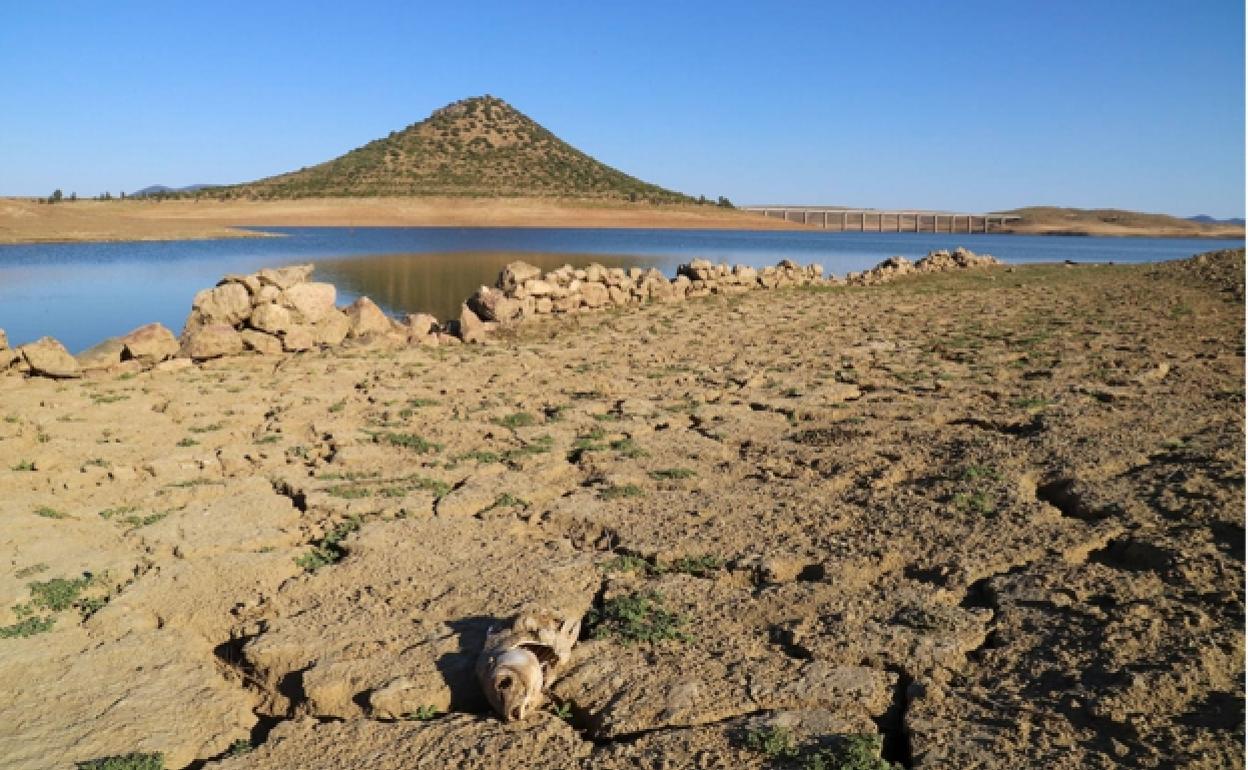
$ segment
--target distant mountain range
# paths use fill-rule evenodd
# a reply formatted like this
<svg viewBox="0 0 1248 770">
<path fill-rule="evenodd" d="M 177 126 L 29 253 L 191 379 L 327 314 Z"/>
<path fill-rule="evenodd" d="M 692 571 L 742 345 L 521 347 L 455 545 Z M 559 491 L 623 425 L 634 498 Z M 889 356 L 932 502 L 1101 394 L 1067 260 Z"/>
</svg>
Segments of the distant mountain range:
<svg viewBox="0 0 1248 770">
<path fill-rule="evenodd" d="M 323 163 L 249 183 L 214 188 L 199 193 L 207 197 L 256 199 L 320 197 L 413 196 L 513 196 L 556 197 L 661 203 L 694 202 L 689 196 L 642 181 L 600 162 L 567 143 L 501 99 L 487 95 L 458 101 L 433 112 L 428 118 Z"/>
<path fill-rule="evenodd" d="M 1205 215 L 1199 215 L 1186 218 L 1189 220 L 1204 224 L 1223 224 L 1245 226 L 1245 218 L 1228 218 L 1220 219 Z"/>
<path fill-rule="evenodd" d="M 194 184 L 183 187 L 174 188 L 163 185 L 152 185 L 129 194 L 129 197 L 141 197 L 153 195 L 164 195 L 195 192 L 199 190 L 219 186 L 208 184 Z"/>
</svg>

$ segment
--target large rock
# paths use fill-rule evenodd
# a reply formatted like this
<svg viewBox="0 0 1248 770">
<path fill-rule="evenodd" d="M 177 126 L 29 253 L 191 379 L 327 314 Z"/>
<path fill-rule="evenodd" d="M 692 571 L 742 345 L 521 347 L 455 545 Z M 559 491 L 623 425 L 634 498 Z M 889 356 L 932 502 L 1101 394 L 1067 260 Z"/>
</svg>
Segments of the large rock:
<svg viewBox="0 0 1248 770">
<path fill-rule="evenodd" d="M 585 305 L 591 308 L 596 308 L 601 307 L 610 301 L 608 290 L 606 286 L 600 283 L 592 282 L 586 282 L 581 288 L 581 292 L 583 299 Z"/>
<path fill-rule="evenodd" d="M 192 305 L 203 324 L 225 324 L 233 326 L 245 320 L 251 312 L 251 300 L 248 291 L 242 284 L 229 282 L 210 289 L 206 289 L 196 294 L 193 300 Z"/>
<path fill-rule="evenodd" d="M 279 289 L 286 290 L 296 285 L 307 281 L 314 269 L 313 264 L 304 264 L 284 267 L 277 269 L 262 269 L 257 273 L 257 277 L 262 284 L 272 285 Z"/>
<path fill-rule="evenodd" d="M 80 367 L 75 359 L 58 340 L 50 337 L 44 337 L 37 341 L 23 346 L 19 350 L 32 373 L 44 376 L 60 378 L 80 377 Z"/>
<path fill-rule="evenodd" d="M 280 354 L 283 350 L 282 340 L 275 336 L 252 329 L 245 329 L 240 334 L 246 349 L 265 355 Z"/>
<path fill-rule="evenodd" d="M 351 330 L 351 323 L 346 314 L 336 308 L 334 308 L 313 325 L 313 334 L 318 345 L 336 346 L 342 343 Z"/>
<path fill-rule="evenodd" d="M 289 352 L 296 352 L 310 350 L 317 344 L 313 327 L 302 325 L 294 325 L 289 328 L 282 337 L 282 343 L 285 350 Z"/>
<path fill-rule="evenodd" d="M 486 321 L 508 322 L 519 318 L 522 313 L 522 302 L 509 298 L 502 290 L 481 286 L 468 300 L 468 306 L 477 316 Z"/>
<path fill-rule="evenodd" d="M 377 335 L 388 334 L 393 328 L 391 321 L 387 315 L 372 301 L 366 297 L 360 297 L 347 308 L 345 313 L 350 325 L 349 336 L 355 338 Z"/>
<path fill-rule="evenodd" d="M 177 339 L 171 330 L 159 323 L 151 323 L 138 328 L 123 336 L 120 340 L 124 347 L 123 359 L 134 359 L 144 366 L 152 366 L 175 355 L 180 347 Z"/>
<path fill-rule="evenodd" d="M 120 365 L 123 359 L 125 347 L 120 338 L 109 338 L 76 355 L 75 358 L 81 371 L 85 372 L 104 371 L 112 369 Z"/>
<path fill-rule="evenodd" d="M 497 282 L 497 288 L 510 295 L 519 286 L 530 280 L 540 278 L 542 274 L 540 269 L 522 261 L 517 261 L 507 265 L 500 273 Z"/>
<path fill-rule="evenodd" d="M 218 323 L 206 325 L 190 331 L 184 340 L 181 352 L 183 356 L 196 360 L 205 360 L 230 355 L 235 355 L 245 350 L 242 336 L 230 325 Z M 235 286 L 239 284 L 229 284 Z"/>
<path fill-rule="evenodd" d="M 464 343 L 475 343 L 484 341 L 487 331 L 485 323 L 464 303 L 461 307 L 458 325 L 458 336 Z"/>
<path fill-rule="evenodd" d="M 291 329 L 294 324 L 291 313 L 288 309 L 276 304 L 261 304 L 254 309 L 248 322 L 252 328 L 271 334 L 281 334 Z"/>
<path fill-rule="evenodd" d="M 316 323 L 335 310 L 336 294 L 336 288 L 330 283 L 300 283 L 285 290 L 281 296 L 281 302 L 287 307 L 299 314 L 306 321 L 310 323 Z"/>
</svg>

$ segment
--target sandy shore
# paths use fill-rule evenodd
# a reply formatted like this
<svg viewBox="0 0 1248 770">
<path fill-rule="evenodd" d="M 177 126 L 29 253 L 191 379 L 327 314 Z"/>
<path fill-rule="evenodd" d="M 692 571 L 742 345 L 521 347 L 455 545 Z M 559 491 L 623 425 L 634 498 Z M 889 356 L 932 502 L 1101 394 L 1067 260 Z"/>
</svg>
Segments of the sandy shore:
<svg viewBox="0 0 1248 770">
<path fill-rule="evenodd" d="M 817 228 L 748 212 L 705 206 L 658 206 L 547 199 L 403 198 L 346 198 L 242 202 L 173 200 L 165 201 L 93 201 L 42 205 L 27 199 L 0 199 L 0 243 L 141 240 L 169 240 L 257 236 L 241 227 L 288 226 L 349 226 L 546 227 L 796 230 Z M 1201 224 L 1160 215 L 1047 208 L 1024 209 L 1025 221 L 1012 224 L 1007 231 L 1020 234 L 1244 238 L 1243 227 Z"/>
<path fill-rule="evenodd" d="M 71 382 L 0 376 L 0 751 L 8 768 L 47 768 L 109 755 L 162 752 L 168 768 L 413 767 L 623 768 L 641 766 L 774 767 L 755 739 L 768 736 L 805 754 L 859 740 L 912 767 L 1243 767 L 1243 254 L 1204 265 L 988 268 L 863 288 L 790 289 L 534 321 L 481 345 L 410 349 L 359 348 L 293 356 L 231 359 L 189 369 Z M 486 627 L 530 602 L 587 615 L 585 637 L 552 689 L 550 710 L 508 725 L 489 715 L 470 672 Z"/>
<path fill-rule="evenodd" d="M 665 206 L 606 204 L 545 199 L 387 198 L 290 200 L 284 201 L 234 202 L 176 200 L 162 201 L 81 201 L 46 206 L 26 200 L 0 199 L 0 243 L 79 241 L 199 239 L 256 235 L 238 227 L 291 226 L 437 226 L 643 228 L 802 229 L 801 225 L 766 219 L 755 214 L 706 206 Z"/>
</svg>

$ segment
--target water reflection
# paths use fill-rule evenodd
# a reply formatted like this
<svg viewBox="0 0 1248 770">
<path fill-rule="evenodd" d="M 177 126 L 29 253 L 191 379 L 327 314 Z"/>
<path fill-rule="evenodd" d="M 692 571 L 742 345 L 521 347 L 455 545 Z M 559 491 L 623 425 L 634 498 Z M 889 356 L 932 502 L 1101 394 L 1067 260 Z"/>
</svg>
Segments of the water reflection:
<svg viewBox="0 0 1248 770">
<path fill-rule="evenodd" d="M 595 262 L 608 267 L 660 266 L 663 259 L 623 255 L 497 251 L 462 251 L 456 252 L 389 254 L 359 258 L 321 259 L 316 261 L 316 279 L 336 284 L 343 301 L 365 295 L 390 311 L 396 313 L 428 312 L 441 319 L 457 318 L 460 303 L 481 285 L 493 286 L 500 270 L 511 261 L 522 260 L 545 270 L 551 270 L 566 264 L 584 266 Z"/>
</svg>

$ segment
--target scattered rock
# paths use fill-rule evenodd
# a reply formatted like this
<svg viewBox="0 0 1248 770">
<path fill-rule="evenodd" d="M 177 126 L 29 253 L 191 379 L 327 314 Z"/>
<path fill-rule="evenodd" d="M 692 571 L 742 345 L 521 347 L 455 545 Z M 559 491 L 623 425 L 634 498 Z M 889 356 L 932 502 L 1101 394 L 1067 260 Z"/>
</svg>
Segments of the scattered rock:
<svg viewBox="0 0 1248 770">
<path fill-rule="evenodd" d="M 81 375 L 79 364 L 60 342 L 50 337 L 44 337 L 34 342 L 23 346 L 19 349 L 31 372 L 38 375 L 57 378 L 73 378 Z"/>
<path fill-rule="evenodd" d="M 120 341 L 125 347 L 123 358 L 135 360 L 146 367 L 153 366 L 177 354 L 180 346 L 174 334 L 160 323 L 151 323 L 138 328 L 121 337 Z"/>
<path fill-rule="evenodd" d="M 347 308 L 345 313 L 350 325 L 349 337 L 357 338 L 390 333 L 393 327 L 390 319 L 373 301 L 366 297 L 360 297 Z"/>
<path fill-rule="evenodd" d="M 194 330 L 183 342 L 180 354 L 197 361 L 241 353 L 245 348 L 242 336 L 231 325 L 217 323 L 206 325 Z"/>
</svg>

